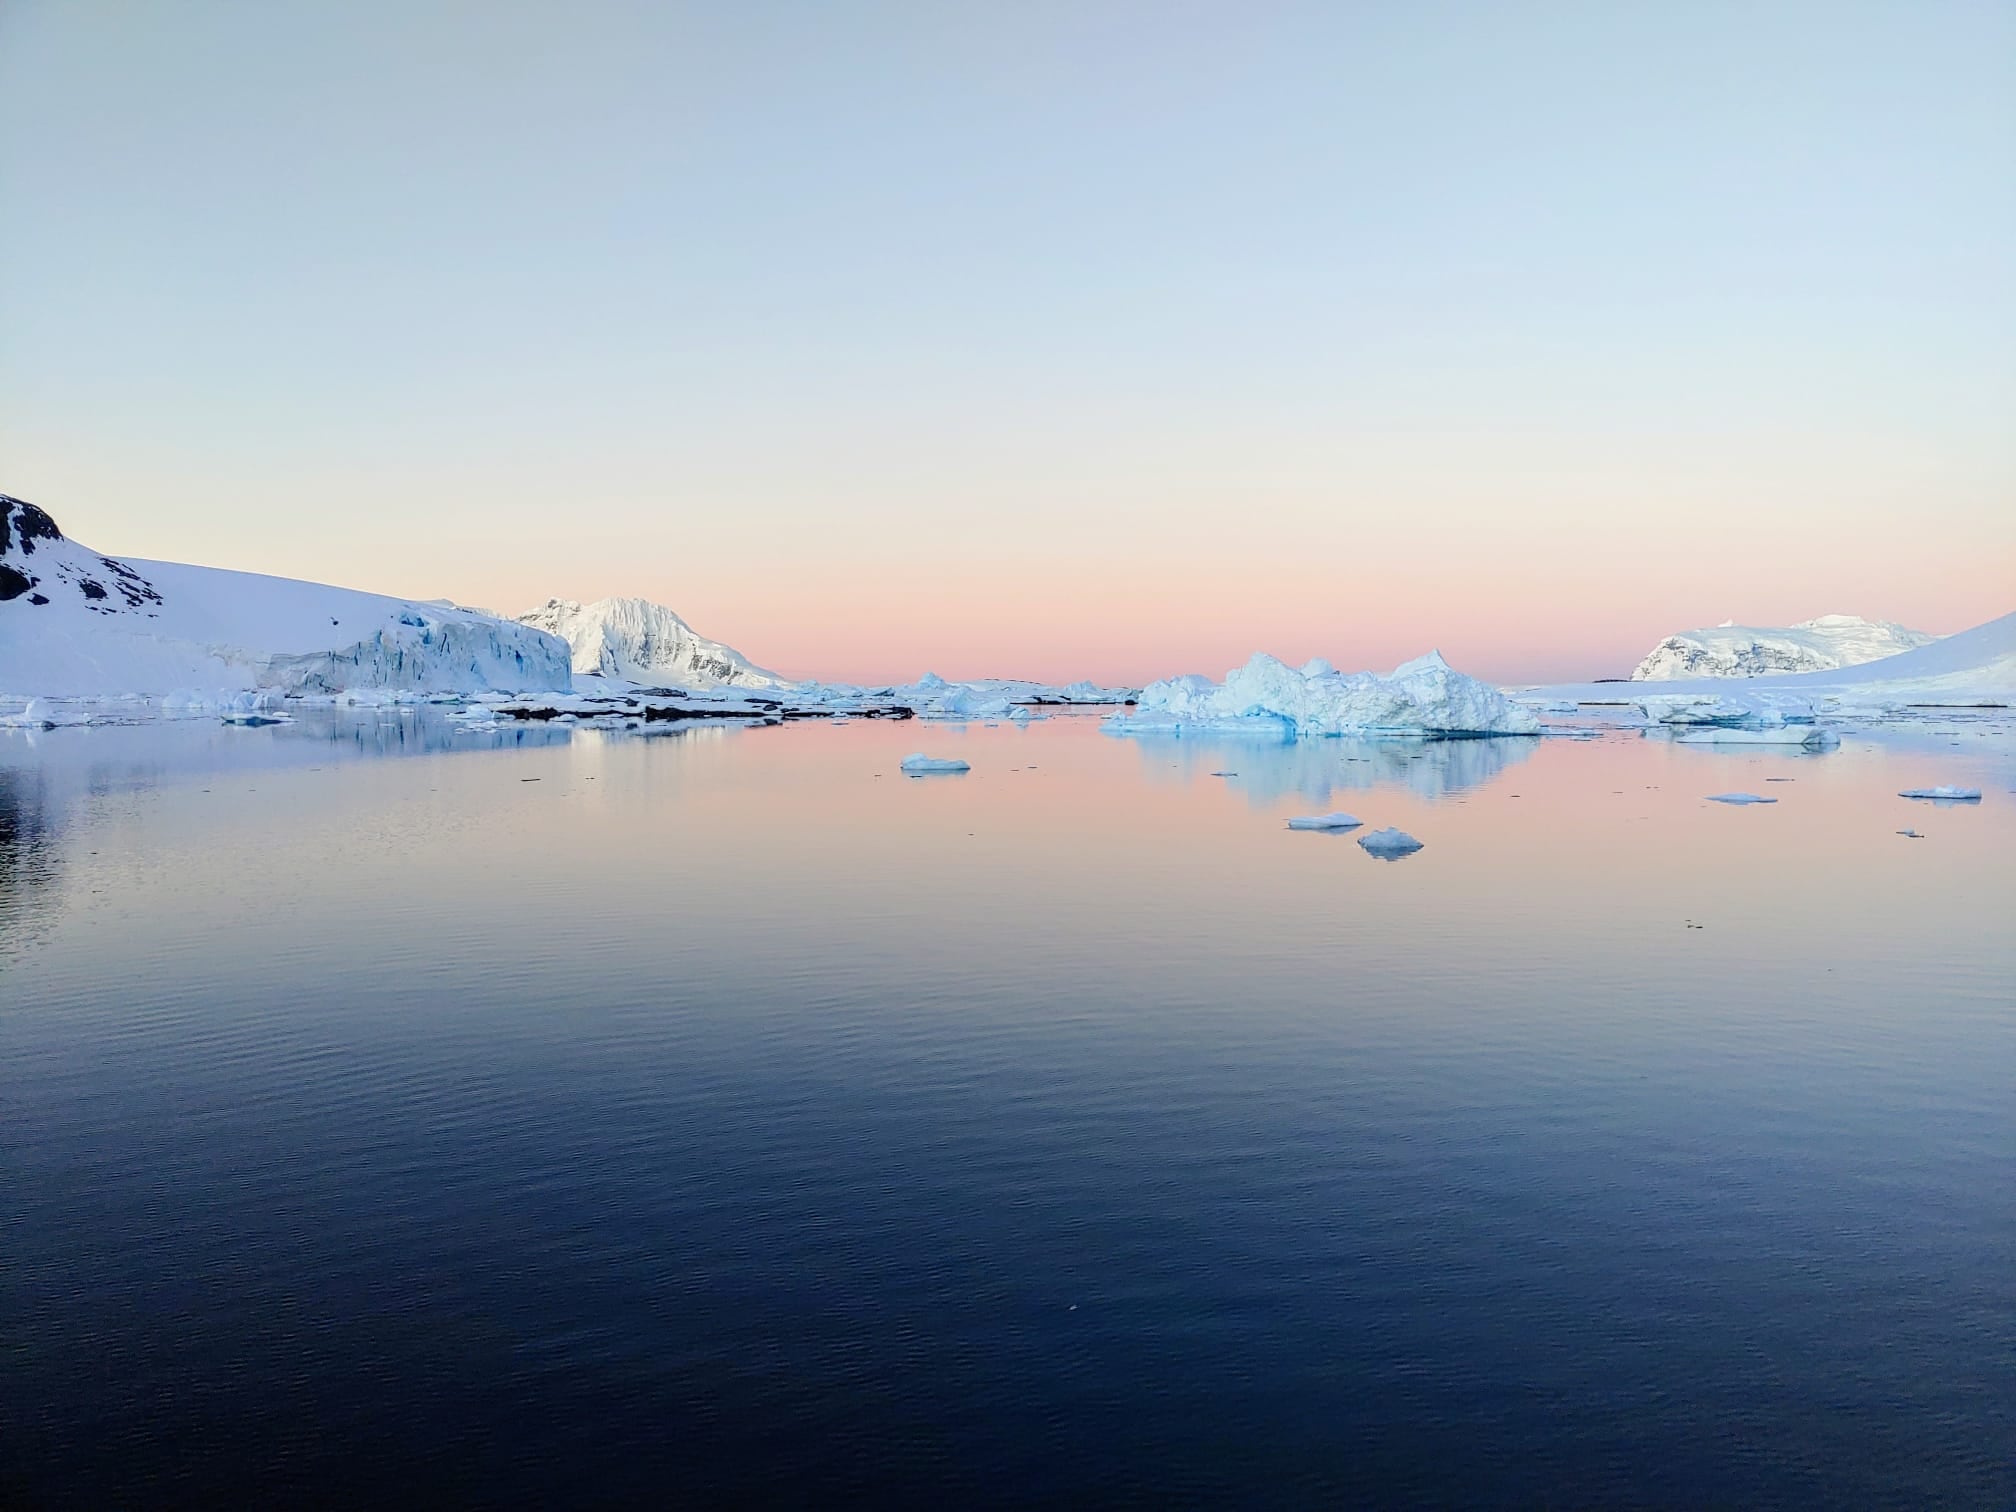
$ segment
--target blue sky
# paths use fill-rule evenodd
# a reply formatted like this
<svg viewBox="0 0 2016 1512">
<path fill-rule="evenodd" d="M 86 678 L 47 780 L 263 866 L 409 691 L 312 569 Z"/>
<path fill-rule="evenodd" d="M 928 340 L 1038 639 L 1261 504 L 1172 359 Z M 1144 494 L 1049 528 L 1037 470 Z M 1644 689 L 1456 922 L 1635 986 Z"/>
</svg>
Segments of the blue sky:
<svg viewBox="0 0 2016 1512">
<path fill-rule="evenodd" d="M 1950 631 L 2016 604 L 2016 7 L 2001 5 L 848 6 L 15 4 L 0 12 L 0 488 L 40 501 L 93 546 L 520 608 L 552 595 L 642 592 L 787 671 L 1145 675 L 1230 664 L 1257 647 L 1371 665 L 1439 643 L 1461 665 L 1503 677 L 1608 671 L 1672 628 L 1850 610 Z"/>
</svg>

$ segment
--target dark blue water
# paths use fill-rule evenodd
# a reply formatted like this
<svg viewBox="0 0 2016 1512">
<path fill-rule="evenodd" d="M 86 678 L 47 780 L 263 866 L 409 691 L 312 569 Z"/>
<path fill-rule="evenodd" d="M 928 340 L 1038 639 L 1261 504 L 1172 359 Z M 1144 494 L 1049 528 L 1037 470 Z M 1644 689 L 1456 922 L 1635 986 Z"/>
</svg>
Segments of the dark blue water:
<svg viewBox="0 0 2016 1512">
<path fill-rule="evenodd" d="M 858 723 L 627 741 L 541 730 L 507 744 L 392 715 L 360 726 L 65 731 L 0 747 L 0 1492 L 30 1506 L 754 1502 L 2009 1507 L 2016 1489 L 2016 774 L 2005 735 L 1962 724 L 1816 757 L 1695 751 L 1631 737 L 1421 751 L 1186 747 L 1110 740 L 1086 720 L 957 732 Z M 1321 803 L 1413 831 L 1428 848 L 1398 865 L 1280 823 Z M 917 746 L 973 760 L 969 778 L 906 781 L 894 763 Z M 1896 788 L 1945 780 L 1989 788 L 1968 810 L 1905 804 Z M 1773 807 L 1730 811 L 1700 799 L 1737 786 L 1782 795 Z"/>
</svg>

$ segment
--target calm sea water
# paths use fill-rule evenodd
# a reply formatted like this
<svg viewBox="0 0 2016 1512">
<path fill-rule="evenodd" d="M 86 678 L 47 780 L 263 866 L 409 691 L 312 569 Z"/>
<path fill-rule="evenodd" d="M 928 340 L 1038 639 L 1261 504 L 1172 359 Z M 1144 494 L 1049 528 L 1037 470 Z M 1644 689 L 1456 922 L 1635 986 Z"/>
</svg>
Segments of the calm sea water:
<svg viewBox="0 0 2016 1512">
<path fill-rule="evenodd" d="M 752 1503 L 2010 1507 L 2016 1496 L 2016 742 L 2002 724 L 1946 718 L 1820 756 L 1685 749 L 1631 735 L 1419 747 L 1122 741 L 1070 716 L 1022 730 L 858 723 L 621 739 L 546 730 L 473 738 L 413 712 L 250 731 L 197 724 L 0 738 L 0 1496 L 32 1505 Z M 1285 817 L 1335 807 L 1416 833 L 1426 850 L 1382 864 L 1346 837 L 1285 832 Z M 971 759 L 965 778 L 903 779 L 895 763 L 915 747 Z M 1934 809 L 1894 792 L 1934 781 L 1983 786 L 1981 805 Z M 1741 810 L 1702 801 L 1739 787 L 1782 800 Z"/>
</svg>

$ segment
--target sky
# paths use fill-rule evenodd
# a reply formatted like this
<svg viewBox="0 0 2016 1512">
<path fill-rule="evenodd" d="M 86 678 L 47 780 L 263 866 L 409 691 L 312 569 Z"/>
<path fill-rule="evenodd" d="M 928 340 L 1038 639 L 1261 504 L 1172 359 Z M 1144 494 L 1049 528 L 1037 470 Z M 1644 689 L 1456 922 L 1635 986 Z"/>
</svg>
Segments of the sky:
<svg viewBox="0 0 2016 1512">
<path fill-rule="evenodd" d="M 89 546 L 522 611 L 551 597 L 650 596 L 777 671 L 865 681 L 937 673 L 1126 681 L 1234 666 L 1255 650 L 1376 669 L 1437 646 L 1461 669 L 1506 681 L 1617 675 L 1674 629 L 1851 612 L 1949 632 L 2016 609 L 2016 3 L 973 4 L 259 3 L 7 0 L 0 27 L 0 489 L 39 503 Z"/>
</svg>

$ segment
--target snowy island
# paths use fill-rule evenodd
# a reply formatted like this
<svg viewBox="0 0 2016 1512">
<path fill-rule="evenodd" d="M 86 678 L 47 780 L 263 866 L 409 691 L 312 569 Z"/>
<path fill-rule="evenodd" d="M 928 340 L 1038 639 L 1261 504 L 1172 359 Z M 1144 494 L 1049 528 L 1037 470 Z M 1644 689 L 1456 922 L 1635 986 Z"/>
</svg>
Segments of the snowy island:
<svg viewBox="0 0 2016 1512">
<path fill-rule="evenodd" d="M 701 635 L 671 609 L 645 599 L 554 600 L 513 619 L 441 600 L 417 601 L 259 574 L 107 556 L 66 537 L 46 510 L 0 494 L 0 726 L 43 728 L 115 720 L 202 715 L 250 724 L 282 717 L 290 704 L 461 703 L 465 723 L 532 722 L 637 731 L 711 719 L 771 724 L 797 719 L 868 717 L 1023 725 L 1061 707 L 1114 707 L 1103 728 L 1122 736 L 1455 741 L 1586 732 L 1551 720 L 1597 706 L 1683 744 L 1828 750 L 1842 721 L 1894 719 L 1915 706 L 2005 706 L 2016 701 L 2016 614 L 1943 638 L 1853 616 L 1827 616 L 1778 631 L 1726 625 L 1667 638 L 1629 681 L 1504 690 L 1454 669 L 1435 651 L 1386 672 L 1341 672 L 1325 660 L 1292 667 L 1263 652 L 1218 680 L 1187 674 L 1135 688 L 997 678 L 861 685 L 793 680 L 756 664 L 734 647 Z"/>
</svg>

